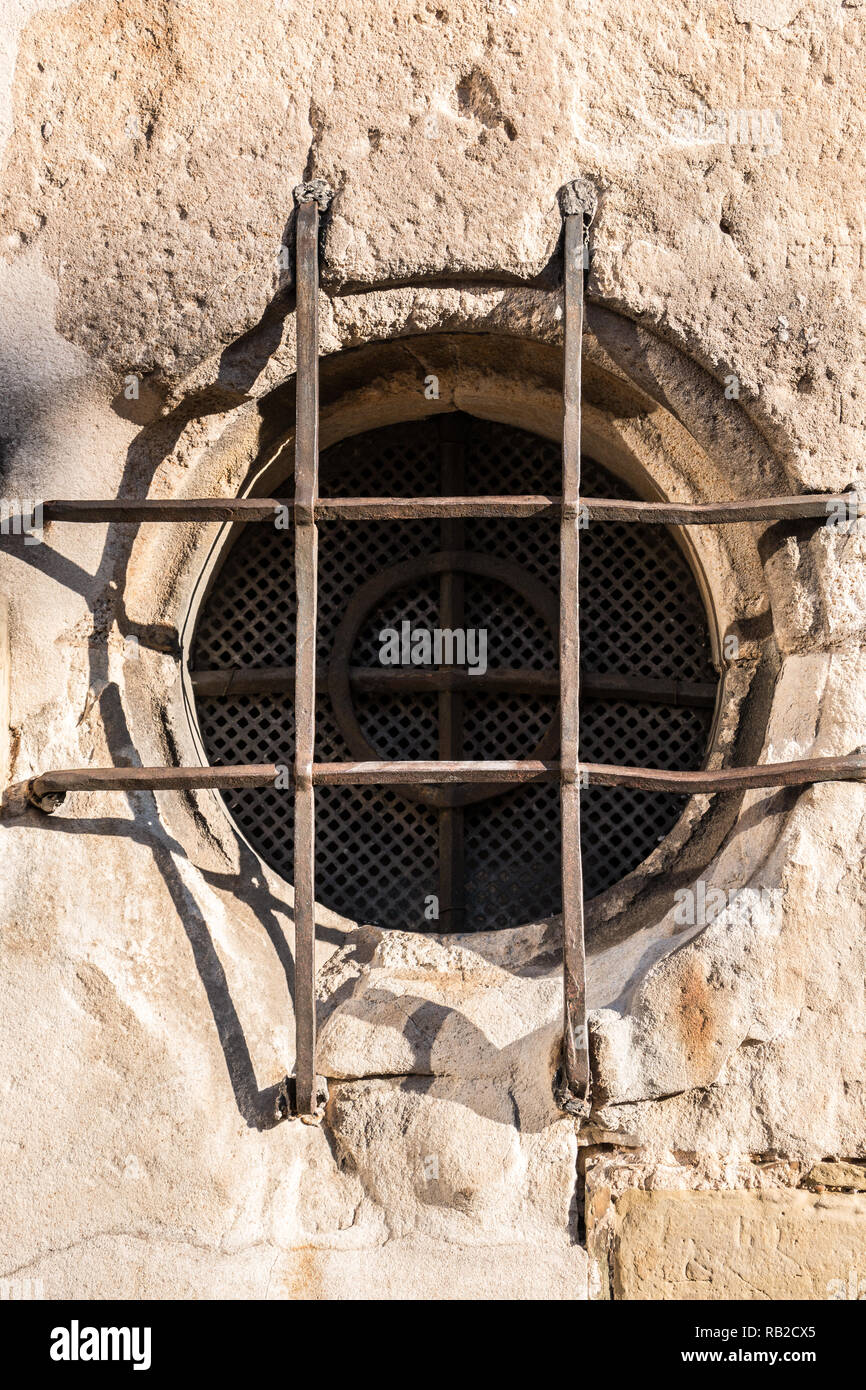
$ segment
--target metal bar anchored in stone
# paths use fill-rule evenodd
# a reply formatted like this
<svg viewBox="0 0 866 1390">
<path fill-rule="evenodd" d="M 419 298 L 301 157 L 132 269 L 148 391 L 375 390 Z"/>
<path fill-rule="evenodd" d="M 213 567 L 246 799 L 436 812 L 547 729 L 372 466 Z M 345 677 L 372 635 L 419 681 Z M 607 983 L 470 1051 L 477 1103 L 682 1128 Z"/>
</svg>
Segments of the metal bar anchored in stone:
<svg viewBox="0 0 866 1390">
<path fill-rule="evenodd" d="M 582 871 L 579 760 L 580 651 L 579 602 L 582 342 L 584 309 L 584 248 L 594 205 L 581 196 L 582 185 L 574 184 L 564 191 L 564 351 L 563 378 L 562 499 L 560 526 L 560 763 L 562 920 L 564 1008 L 563 1077 L 560 1102 L 583 1119 L 589 1114 L 591 1103 L 591 1076 L 587 1037 L 585 944 Z"/>
<path fill-rule="evenodd" d="M 296 612 L 294 808 L 294 836 L 295 1012 L 296 1030 L 295 1111 L 302 1116 L 314 1116 L 317 1107 L 316 1048 L 315 851 L 315 798 L 312 773 L 315 735 L 318 534 L 315 518 L 318 484 L 319 384 L 318 380 L 319 200 L 311 184 L 295 189 L 297 208 L 296 245 L 296 289 L 297 365 L 294 534 L 295 538 Z"/>
<path fill-rule="evenodd" d="M 581 785 L 625 786 L 661 793 L 685 795 L 728 793 L 776 787 L 799 787 L 834 781 L 866 782 L 866 746 L 850 754 L 715 770 L 677 771 L 579 762 L 576 776 Z M 280 764 L 246 764 L 227 766 L 86 768 L 45 772 L 20 785 L 32 803 L 48 809 L 43 803 L 57 801 L 74 792 L 121 792 L 251 788 L 271 785 L 286 772 Z M 311 763 L 312 786 L 515 783 L 533 780 L 556 781 L 560 776 L 560 761 L 529 760 L 444 762 L 438 761 L 406 761 Z"/>
<path fill-rule="evenodd" d="M 731 500 L 724 502 L 653 502 L 636 499 L 579 498 L 579 505 L 586 521 L 676 525 L 718 525 L 746 522 L 769 523 L 798 520 L 824 520 L 841 515 L 856 516 L 856 492 Z M 67 500 L 46 500 L 42 505 L 42 522 L 106 523 L 263 522 L 293 515 L 296 503 L 292 498 L 171 498 Z M 503 517 L 517 519 L 538 515 L 560 517 L 563 499 L 553 494 L 398 498 L 317 498 L 312 507 L 313 520 L 381 520 Z"/>
</svg>

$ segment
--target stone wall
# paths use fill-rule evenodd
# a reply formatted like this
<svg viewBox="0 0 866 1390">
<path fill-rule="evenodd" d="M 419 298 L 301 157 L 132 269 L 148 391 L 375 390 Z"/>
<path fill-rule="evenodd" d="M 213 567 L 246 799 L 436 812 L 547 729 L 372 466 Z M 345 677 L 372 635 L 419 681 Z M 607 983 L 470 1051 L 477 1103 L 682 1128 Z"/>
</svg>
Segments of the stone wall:
<svg viewBox="0 0 866 1390">
<path fill-rule="evenodd" d="M 337 189 L 323 246 L 323 443 L 373 424 L 455 407 L 557 435 L 560 332 L 558 187 L 580 172 L 597 187 L 585 354 L 586 446 L 650 495 L 693 499 L 864 488 L 863 107 L 857 68 L 865 12 L 857 4 L 762 0 L 634 6 L 367 4 L 96 0 L 66 6 L 26 2 L 8 9 L 9 62 L 0 72 L 3 175 L 0 383 L 5 498 L 235 495 L 284 470 L 292 449 L 293 313 L 291 187 L 320 176 Z M 215 794 L 74 795 L 51 817 L 8 795 L 3 816 L 0 1275 L 42 1278 L 47 1297 L 826 1297 L 866 1276 L 864 1025 L 866 799 L 861 785 L 829 784 L 802 791 L 752 793 L 720 808 L 699 797 L 652 859 L 588 909 L 595 1112 L 580 1135 L 552 1101 L 561 999 L 557 923 L 468 938 L 389 936 L 320 912 L 321 1069 L 331 1086 L 321 1126 L 280 1120 L 276 1091 L 293 1058 L 292 890 L 245 847 Z M 217 529 L 53 525 L 37 547 L 3 536 L 0 765 L 13 786 L 48 768 L 198 760 L 182 658 L 203 586 L 226 538 Z M 713 763 L 849 753 L 866 742 L 866 533 L 859 529 L 730 527 L 694 534 L 691 558 L 704 589 L 724 675 L 725 713 L 714 730 Z M 700 883 L 726 894 L 724 913 L 683 924 L 674 892 Z M 427 403 L 422 382 L 436 369 L 441 399 Z M 771 1265 L 755 1252 L 763 1240 L 782 1251 Z"/>
</svg>

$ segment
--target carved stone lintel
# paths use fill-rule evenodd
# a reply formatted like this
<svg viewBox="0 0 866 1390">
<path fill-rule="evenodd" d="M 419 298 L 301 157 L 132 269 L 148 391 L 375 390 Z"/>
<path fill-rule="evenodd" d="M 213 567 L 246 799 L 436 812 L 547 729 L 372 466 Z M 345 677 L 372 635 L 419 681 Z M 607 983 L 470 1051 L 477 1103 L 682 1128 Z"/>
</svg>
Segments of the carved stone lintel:
<svg viewBox="0 0 866 1390">
<path fill-rule="evenodd" d="M 315 179 L 308 182 L 298 184 L 293 190 L 293 195 L 296 206 L 311 201 L 317 202 L 320 212 L 325 212 L 328 208 L 335 195 L 335 190 L 325 181 L 321 179 Z"/>
<path fill-rule="evenodd" d="M 559 191 L 559 201 L 562 218 L 570 216 L 583 214 L 588 222 L 592 221 L 596 213 L 598 200 L 596 190 L 588 179 L 579 178 L 564 185 Z"/>
</svg>

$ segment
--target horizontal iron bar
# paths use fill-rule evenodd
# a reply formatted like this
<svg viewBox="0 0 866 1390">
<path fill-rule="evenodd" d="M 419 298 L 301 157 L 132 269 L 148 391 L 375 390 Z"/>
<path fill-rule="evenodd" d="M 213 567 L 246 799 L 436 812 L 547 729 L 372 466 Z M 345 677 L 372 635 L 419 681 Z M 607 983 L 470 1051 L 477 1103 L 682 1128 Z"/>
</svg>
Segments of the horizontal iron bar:
<svg viewBox="0 0 866 1390">
<path fill-rule="evenodd" d="M 318 763 L 313 766 L 313 782 L 318 785 L 399 785 L 516 783 L 532 780 L 557 780 L 561 765 L 556 761 L 526 760 L 475 761 L 451 760 L 401 761 Z"/>
<path fill-rule="evenodd" d="M 462 668 L 376 668 L 352 667 L 349 673 L 350 685 L 358 691 L 372 693 L 417 693 L 445 691 L 499 693 L 520 693 L 559 697 L 559 674 L 557 670 L 526 670 L 490 667 L 482 674 L 475 675 Z M 713 707 L 718 686 L 713 682 L 700 682 L 611 674 L 581 673 L 581 694 L 596 700 L 633 700 L 673 706 Z M 290 693 L 294 688 L 294 667 L 234 667 L 194 670 L 189 673 L 194 692 L 201 697 L 225 697 L 231 695 Z M 317 674 L 317 693 L 328 693 L 327 675 Z"/>
<path fill-rule="evenodd" d="M 590 785 L 624 786 L 667 792 L 694 794 L 775 786 L 804 785 L 812 782 L 836 780 L 866 780 L 866 756 L 836 757 L 708 771 L 681 772 L 607 765 L 579 763 L 579 771 Z M 394 785 L 402 783 L 445 783 L 510 782 L 529 780 L 557 780 L 561 772 L 558 761 L 510 761 L 496 762 L 373 762 L 313 764 L 313 782 L 322 785 Z"/>
<path fill-rule="evenodd" d="M 288 508 L 288 520 L 293 516 L 294 499 L 220 498 L 193 499 L 189 498 L 148 498 L 135 500 L 114 499 L 102 500 L 50 500 L 43 504 L 43 521 L 95 523 L 116 522 L 158 522 L 165 523 L 225 521 L 259 522 L 275 520 L 278 508 Z"/>
<path fill-rule="evenodd" d="M 430 496 L 406 498 L 398 497 L 383 498 L 357 497 L 342 499 L 321 498 L 317 505 L 317 515 L 324 520 L 374 520 L 431 518 L 435 519 L 499 517 L 527 517 L 543 513 L 559 516 L 562 501 L 558 496 L 542 495 L 489 495 L 448 497 Z"/>
<path fill-rule="evenodd" d="M 578 506 L 585 509 L 590 520 L 650 524 L 723 524 L 741 522 L 807 519 L 827 519 L 833 507 L 850 506 L 851 493 L 740 500 L 717 503 L 676 503 L 623 499 L 604 499 L 580 496 Z M 316 515 L 323 519 L 365 520 L 434 517 L 523 517 L 545 513 L 559 518 L 563 509 L 560 496 L 522 496 L 451 497 L 319 499 Z"/>
<path fill-rule="evenodd" d="M 653 791 L 690 794 L 736 791 L 779 786 L 799 786 L 828 781 L 866 781 L 866 754 L 857 752 L 847 755 L 715 770 L 673 771 L 587 763 L 579 763 L 579 772 L 592 785 L 625 786 Z M 30 780 L 28 790 L 35 799 L 59 797 L 73 791 L 115 791 L 249 788 L 274 784 L 279 776 L 291 780 L 291 769 L 288 765 L 261 764 L 214 767 L 89 768 L 45 773 Z M 511 760 L 507 761 L 412 761 L 313 763 L 312 768 L 313 785 L 361 785 L 513 783 L 529 780 L 556 780 L 561 773 L 558 761 Z"/>
<path fill-rule="evenodd" d="M 850 506 L 851 493 L 739 500 L 715 503 L 676 503 L 621 499 L 579 498 L 591 520 L 675 525 L 712 524 L 827 518 L 836 507 Z M 250 522 L 273 521 L 278 513 L 288 520 L 294 516 L 294 501 L 288 498 L 178 499 L 151 498 L 136 500 L 53 500 L 43 503 L 43 522 Z M 313 508 L 315 520 L 358 520 L 466 517 L 525 517 L 538 514 L 561 515 L 561 497 L 543 495 L 509 496 L 389 498 L 319 498 Z"/>
<path fill-rule="evenodd" d="M 598 521 L 635 522 L 646 524 L 692 525 L 701 524 L 726 524 L 740 522 L 769 522 L 804 519 L 827 519 L 834 508 L 851 505 L 851 493 L 755 499 L 746 499 L 716 503 L 687 503 L 645 502 L 640 500 L 580 498 L 581 504 L 587 507 L 590 519 Z"/>
</svg>

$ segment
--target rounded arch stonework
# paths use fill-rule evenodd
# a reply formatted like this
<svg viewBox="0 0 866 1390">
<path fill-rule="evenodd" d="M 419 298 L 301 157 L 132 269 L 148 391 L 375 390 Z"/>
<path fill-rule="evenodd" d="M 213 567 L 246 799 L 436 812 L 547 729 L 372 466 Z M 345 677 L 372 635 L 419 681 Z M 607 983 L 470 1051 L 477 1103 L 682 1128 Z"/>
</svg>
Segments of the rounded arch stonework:
<svg viewBox="0 0 866 1390">
<path fill-rule="evenodd" d="M 371 429 L 457 410 L 557 440 L 561 430 L 561 356 L 556 296 L 516 290 L 481 296 L 481 303 L 461 308 L 451 291 L 416 292 L 407 316 L 407 292 L 381 292 L 377 324 L 367 295 L 358 300 L 354 319 L 349 299 L 327 307 L 323 347 L 337 331 L 352 344 L 322 357 L 320 448 Z M 619 316 L 600 311 L 589 316 L 584 365 L 584 450 L 641 496 L 656 500 L 706 500 L 734 493 L 738 471 L 745 477 L 760 444 L 738 417 L 736 402 L 722 410 L 716 431 L 729 448 L 724 459 L 705 451 L 688 428 L 688 412 L 675 415 L 660 399 L 691 382 L 694 409 L 701 410 L 702 371 Z M 737 527 L 680 529 L 676 535 L 705 601 L 715 664 L 722 675 L 707 765 L 747 760 L 760 746 L 776 657 L 769 619 L 769 600 L 755 538 Z M 272 495 L 293 465 L 294 377 L 274 381 L 275 361 L 261 373 L 268 390 L 224 418 L 216 435 L 185 469 L 183 481 L 187 495 Z M 600 941 L 643 929 L 669 910 L 674 883 L 689 882 L 706 866 L 736 816 L 736 808 L 693 797 L 679 822 L 649 859 L 591 904 L 587 930 Z M 126 599 L 130 614 L 158 594 L 161 620 L 177 627 L 181 650 L 187 657 L 198 614 L 233 534 L 231 528 L 208 527 L 192 538 L 180 527 L 176 540 L 139 534 Z M 152 678 L 141 681 L 151 738 L 156 727 L 184 761 L 205 761 L 184 663 L 183 684 L 171 683 L 154 727 Z M 176 808 L 178 834 L 193 835 L 198 851 L 237 864 L 237 831 L 216 794 L 199 792 Z M 736 636 L 737 660 L 725 656 L 724 636 Z M 428 332 L 405 332 L 423 316 Z M 622 364 L 637 362 L 642 370 L 629 377 Z M 647 364 L 651 360 L 655 395 L 650 394 Z M 403 336 L 377 337 L 400 326 Z M 290 365 L 286 348 L 274 355 Z"/>
</svg>

